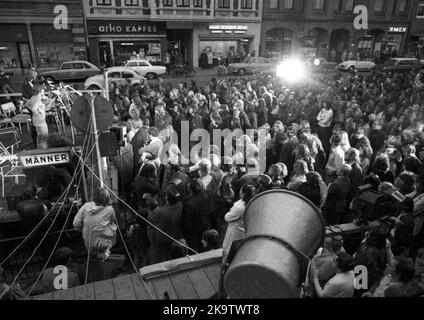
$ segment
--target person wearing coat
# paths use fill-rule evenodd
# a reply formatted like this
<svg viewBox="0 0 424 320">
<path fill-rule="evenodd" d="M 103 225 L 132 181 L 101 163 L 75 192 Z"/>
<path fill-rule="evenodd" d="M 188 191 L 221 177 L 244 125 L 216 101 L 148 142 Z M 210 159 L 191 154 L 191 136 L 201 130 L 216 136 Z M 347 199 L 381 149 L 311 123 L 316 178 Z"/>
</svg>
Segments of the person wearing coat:
<svg viewBox="0 0 424 320">
<path fill-rule="evenodd" d="M 243 239 L 245 235 L 244 219 L 245 209 L 248 202 L 255 196 L 256 190 L 254 186 L 249 184 L 242 185 L 240 192 L 240 200 L 236 201 L 233 206 L 230 210 L 225 216 L 225 220 L 228 224 L 225 236 L 222 244 L 224 261 L 230 250 L 232 243 L 235 241 Z"/>
<path fill-rule="evenodd" d="M 190 195 L 183 205 L 183 211 L 182 215 L 181 226 L 184 238 L 187 242 L 188 246 L 198 252 L 201 248 L 202 234 L 210 228 L 210 213 L 208 209 L 204 204 L 208 201 L 206 193 L 202 184 L 199 180 L 193 179 L 190 183 Z"/>
</svg>

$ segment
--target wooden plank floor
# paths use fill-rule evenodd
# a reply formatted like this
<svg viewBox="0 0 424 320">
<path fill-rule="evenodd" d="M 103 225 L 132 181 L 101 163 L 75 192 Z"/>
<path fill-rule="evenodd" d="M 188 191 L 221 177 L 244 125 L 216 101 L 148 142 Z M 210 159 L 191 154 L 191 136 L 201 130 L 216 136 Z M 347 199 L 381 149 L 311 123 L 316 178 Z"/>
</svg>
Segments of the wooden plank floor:
<svg viewBox="0 0 424 320">
<path fill-rule="evenodd" d="M 116 278 L 89 284 L 65 290 L 31 297 L 32 300 L 157 300 L 176 299 L 180 300 L 195 299 L 209 299 L 219 290 L 219 279 L 221 268 L 221 262 L 222 250 L 216 250 L 188 258 L 184 258 L 165 262 L 160 264 L 149 266 L 140 270 L 140 274 L 123 275 Z"/>
</svg>

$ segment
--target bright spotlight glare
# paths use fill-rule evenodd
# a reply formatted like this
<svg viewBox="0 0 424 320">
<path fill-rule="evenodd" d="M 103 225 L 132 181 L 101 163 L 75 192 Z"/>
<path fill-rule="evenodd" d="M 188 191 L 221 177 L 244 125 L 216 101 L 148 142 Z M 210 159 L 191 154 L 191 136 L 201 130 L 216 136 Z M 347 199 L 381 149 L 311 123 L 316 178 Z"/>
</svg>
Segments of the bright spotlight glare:
<svg viewBox="0 0 424 320">
<path fill-rule="evenodd" d="M 300 60 L 296 59 L 291 59 L 284 61 L 279 65 L 277 67 L 277 76 L 287 81 L 292 82 L 296 82 L 302 80 L 306 75 L 306 70 L 304 65 Z"/>
<path fill-rule="evenodd" d="M 314 65 L 317 66 L 321 65 L 320 64 L 320 60 L 319 59 L 315 59 L 314 61 Z"/>
</svg>

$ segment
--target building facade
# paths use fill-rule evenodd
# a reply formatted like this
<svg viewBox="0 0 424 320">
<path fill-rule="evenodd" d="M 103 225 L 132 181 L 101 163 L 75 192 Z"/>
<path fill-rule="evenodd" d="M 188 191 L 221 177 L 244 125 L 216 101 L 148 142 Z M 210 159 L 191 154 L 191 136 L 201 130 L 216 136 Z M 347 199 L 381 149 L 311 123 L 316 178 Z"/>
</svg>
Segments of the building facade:
<svg viewBox="0 0 424 320">
<path fill-rule="evenodd" d="M 40 0 L 24 1 L 0 0 L 0 67 L 10 73 L 24 71 L 29 68 L 34 67 L 38 69 L 53 68 L 58 66 L 65 61 L 87 58 L 86 50 L 87 44 L 81 0 Z M 64 5 L 67 10 L 68 24 L 67 29 L 56 29 L 53 22 L 60 13 L 54 9 L 59 5 Z"/>
<path fill-rule="evenodd" d="M 407 43 L 411 29 L 411 18 L 414 14 L 415 0 L 268 0 L 264 0 L 262 37 L 261 46 L 261 54 L 265 56 L 274 57 L 286 56 L 292 54 L 315 54 L 334 61 L 340 61 L 343 51 L 358 52 L 367 57 L 371 57 L 381 52 L 395 52 L 404 54 L 408 49 Z M 355 30 L 353 23 L 355 18 L 354 9 L 356 5 L 365 5 L 368 10 L 368 30 Z"/>
<path fill-rule="evenodd" d="M 100 65 L 119 65 L 124 61 L 134 57 L 140 57 L 148 59 L 153 64 L 164 63 L 164 56 L 168 53 L 174 56 L 180 54 L 186 62 L 198 68 L 201 54 L 210 49 L 215 58 L 224 57 L 231 48 L 236 53 L 247 53 L 258 54 L 260 45 L 262 12 L 262 0 L 84 0 L 84 4 L 90 48 L 90 58 L 93 63 Z"/>
<path fill-rule="evenodd" d="M 409 53 L 416 56 L 422 60 L 424 57 L 424 0 L 415 1 L 412 11 L 411 28 L 408 49 Z"/>
</svg>

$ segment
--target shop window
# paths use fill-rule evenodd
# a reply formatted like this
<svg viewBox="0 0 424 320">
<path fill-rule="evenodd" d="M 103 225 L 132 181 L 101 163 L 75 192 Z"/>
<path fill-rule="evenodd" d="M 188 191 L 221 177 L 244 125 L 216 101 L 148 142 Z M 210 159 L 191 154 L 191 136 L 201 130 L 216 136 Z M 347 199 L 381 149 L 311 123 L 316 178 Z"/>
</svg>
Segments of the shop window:
<svg viewBox="0 0 424 320">
<path fill-rule="evenodd" d="M 417 18 L 419 18 L 423 19 L 424 17 L 424 4 L 419 4 L 417 12 Z"/>
<path fill-rule="evenodd" d="M 21 65 L 19 57 L 18 50 L 16 43 L 0 43 L 0 68 L 21 68 Z"/>
<path fill-rule="evenodd" d="M 172 7 L 173 5 L 173 0 L 163 0 L 163 6 L 166 7 Z"/>
<path fill-rule="evenodd" d="M 288 10 L 293 9 L 294 5 L 294 1 L 292 0 L 284 0 L 283 5 L 284 3 L 284 9 Z"/>
<path fill-rule="evenodd" d="M 75 54 L 73 45 L 71 43 L 63 42 L 64 43 L 56 42 L 52 42 L 48 43 L 37 43 L 36 46 L 38 54 L 39 60 L 39 67 L 57 67 L 63 62 L 70 61 L 74 60 Z"/>
<path fill-rule="evenodd" d="M 279 9 L 279 0 L 268 0 L 268 8 L 271 9 Z"/>
<path fill-rule="evenodd" d="M 384 0 L 373 0 L 375 1 L 374 4 L 374 12 L 378 14 L 382 14 L 384 9 Z"/>
<path fill-rule="evenodd" d="M 177 0 L 177 2 L 176 2 L 178 7 L 189 7 L 190 5 L 190 0 Z"/>
<path fill-rule="evenodd" d="M 218 8 L 220 8 L 229 9 L 230 7 L 230 0 L 218 0 Z"/>
<path fill-rule="evenodd" d="M 203 0 L 193 0 L 193 3 L 194 7 L 203 7 Z"/>
<path fill-rule="evenodd" d="M 325 8 L 325 0 L 313 0 L 313 9 L 317 11 L 323 11 Z"/>
<path fill-rule="evenodd" d="M 241 0 L 241 9 L 252 9 L 252 0 Z"/>
<path fill-rule="evenodd" d="M 105 6 L 107 5 L 108 6 L 112 5 L 111 4 L 111 0 L 97 0 L 97 5 L 102 6 L 102 5 Z"/>
<path fill-rule="evenodd" d="M 139 0 L 125 0 L 125 6 L 139 6 Z"/>
</svg>

